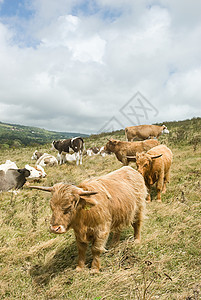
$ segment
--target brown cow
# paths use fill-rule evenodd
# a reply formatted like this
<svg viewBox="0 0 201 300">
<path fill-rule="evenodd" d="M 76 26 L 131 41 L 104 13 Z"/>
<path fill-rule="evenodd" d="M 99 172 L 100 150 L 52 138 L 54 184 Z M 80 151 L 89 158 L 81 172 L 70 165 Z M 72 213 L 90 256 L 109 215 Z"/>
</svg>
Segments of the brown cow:
<svg viewBox="0 0 201 300">
<path fill-rule="evenodd" d="M 169 133 L 169 131 L 165 125 L 160 126 L 156 125 L 138 125 L 140 126 L 136 126 L 126 127 L 125 130 L 126 140 L 128 141 L 141 140 L 145 140 L 151 138 L 158 138 L 161 134 L 165 133 Z"/>
<path fill-rule="evenodd" d="M 52 216 L 50 228 L 51 232 L 58 234 L 64 233 L 71 228 L 74 230 L 78 249 L 78 262 L 77 271 L 83 270 L 85 263 L 85 256 L 88 244 L 92 242 L 92 256 L 93 254 L 92 269 L 93 272 L 99 272 L 100 266 L 100 255 L 104 250 L 110 231 L 114 232 L 113 237 L 113 241 L 118 242 L 121 230 L 126 226 L 131 224 L 134 229 L 134 238 L 136 242 L 140 242 L 140 236 L 141 228 L 145 207 L 147 192 L 143 177 L 140 173 L 128 166 L 94 179 L 86 180 L 77 186 L 60 183 L 56 184 L 52 187 L 30 187 L 52 192 L 52 198 L 50 203 L 52 211 Z"/>
<path fill-rule="evenodd" d="M 146 185 L 149 190 L 154 183 L 156 183 L 157 193 L 157 201 L 161 203 L 161 190 L 164 194 L 166 191 L 166 185 L 170 180 L 170 169 L 173 155 L 170 149 L 164 145 L 160 145 L 151 149 L 146 153 L 137 153 L 136 156 L 136 163 L 138 171 L 142 174 L 145 180 Z M 149 202 L 151 201 L 150 192 L 148 195 L 147 201 Z"/>
<path fill-rule="evenodd" d="M 122 162 L 124 165 L 128 165 L 130 161 L 134 161 L 133 160 L 132 156 L 135 156 L 137 152 L 140 152 L 147 151 L 153 147 L 159 145 L 160 143 L 159 141 L 155 139 L 151 139 L 143 141 L 133 142 L 129 142 L 117 140 L 111 138 L 107 143 L 105 146 L 105 150 L 108 151 L 115 153 L 116 156 L 118 160 Z"/>
</svg>

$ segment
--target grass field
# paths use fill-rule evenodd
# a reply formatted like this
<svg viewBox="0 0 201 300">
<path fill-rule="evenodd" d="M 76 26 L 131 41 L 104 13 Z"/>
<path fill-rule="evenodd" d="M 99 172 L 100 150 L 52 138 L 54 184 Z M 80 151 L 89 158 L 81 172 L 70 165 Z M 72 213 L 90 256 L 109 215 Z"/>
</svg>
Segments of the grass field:
<svg viewBox="0 0 201 300">
<path fill-rule="evenodd" d="M 132 227 L 126 229 L 122 232 L 120 244 L 114 248 L 110 247 L 110 238 L 107 247 L 107 252 L 101 255 L 102 268 L 99 274 L 91 275 L 88 268 L 80 273 L 76 273 L 77 252 L 73 230 L 64 235 L 55 236 L 49 232 L 49 224 L 51 213 L 49 205 L 50 195 L 45 192 L 25 189 L 21 189 L 16 196 L 11 192 L 0 193 L 0 299 L 88 299 L 92 300 L 105 299 L 112 299 L 116 300 L 125 299 L 173 299 L 198 300 L 201 296 L 200 264 L 201 260 L 201 189 L 200 184 L 201 150 L 199 133 L 200 129 L 200 119 L 167 125 L 172 134 L 160 137 L 160 141 L 168 146 L 172 151 L 174 156 L 171 172 L 171 181 L 167 188 L 166 194 L 162 196 L 162 203 L 156 202 L 156 194 L 154 188 L 152 192 L 153 201 L 147 205 L 147 214 L 143 225 L 141 245 L 134 245 L 132 239 L 133 234 Z M 92 157 L 84 157 L 83 165 L 78 167 L 73 163 L 45 169 L 47 176 L 37 184 L 48 186 L 60 181 L 77 184 L 87 178 L 104 174 L 121 167 L 121 163 L 112 155 L 104 158 L 100 156 Z M 34 165 L 30 158 L 36 148 L 29 147 L 20 149 L 0 151 L 0 163 L 4 163 L 6 159 L 14 160 L 19 168 L 24 167 L 27 163 Z M 110 135 L 100 135 L 85 139 L 86 147 L 104 145 Z M 113 138 L 125 139 L 122 131 L 112 134 Z M 50 149 L 50 144 L 37 149 L 54 154 Z M 92 258 L 89 250 L 87 256 L 87 267 L 90 267 Z M 136 167 L 134 163 L 130 166 Z"/>
</svg>

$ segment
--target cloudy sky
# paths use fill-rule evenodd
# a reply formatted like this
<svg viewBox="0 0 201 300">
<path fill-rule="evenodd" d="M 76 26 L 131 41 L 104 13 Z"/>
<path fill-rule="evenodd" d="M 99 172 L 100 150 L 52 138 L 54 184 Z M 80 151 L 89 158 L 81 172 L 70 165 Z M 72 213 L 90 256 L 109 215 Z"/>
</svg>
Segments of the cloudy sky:
<svg viewBox="0 0 201 300">
<path fill-rule="evenodd" d="M 0 0 L 0 121 L 44 128 L 50 130 L 72 132 L 93 133 L 140 124 L 148 124 L 173 120 L 181 120 L 201 116 L 201 1 L 195 0 L 57 0 Z"/>
</svg>

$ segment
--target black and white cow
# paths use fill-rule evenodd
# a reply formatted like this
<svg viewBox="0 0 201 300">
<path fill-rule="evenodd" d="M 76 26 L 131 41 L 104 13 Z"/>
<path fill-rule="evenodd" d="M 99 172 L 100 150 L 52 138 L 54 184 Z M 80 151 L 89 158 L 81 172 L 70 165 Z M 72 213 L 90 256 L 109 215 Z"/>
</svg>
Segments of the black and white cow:
<svg viewBox="0 0 201 300">
<path fill-rule="evenodd" d="M 82 158 L 84 147 L 84 140 L 80 137 L 74 137 L 76 138 L 62 140 L 54 141 L 52 143 L 53 148 L 57 150 L 59 152 L 59 156 L 60 164 L 64 163 L 66 160 L 66 153 L 70 153 L 70 151 L 73 151 L 75 153 L 76 159 L 76 164 L 78 165 L 79 163 L 82 164 Z"/>
<path fill-rule="evenodd" d="M 100 150 L 100 148 L 98 147 L 92 147 L 88 149 L 86 154 L 88 155 L 86 156 L 91 156 L 98 155 Z"/>
</svg>

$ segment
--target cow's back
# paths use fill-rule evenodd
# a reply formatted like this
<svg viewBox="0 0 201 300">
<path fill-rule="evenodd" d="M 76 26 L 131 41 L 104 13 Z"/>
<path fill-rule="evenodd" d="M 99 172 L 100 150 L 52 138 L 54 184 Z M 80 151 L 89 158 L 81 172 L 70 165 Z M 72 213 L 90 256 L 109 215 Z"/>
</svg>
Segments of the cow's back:
<svg viewBox="0 0 201 300">
<path fill-rule="evenodd" d="M 151 136 L 152 137 L 157 137 L 159 133 L 160 129 L 160 126 L 156 125 L 137 125 L 139 126 L 134 126 L 128 127 L 126 128 L 127 136 L 128 134 L 129 138 L 133 138 L 137 137 L 139 139 L 143 140 L 147 139 Z"/>
<path fill-rule="evenodd" d="M 155 132 L 156 130 L 155 125 L 138 125 L 140 126 L 135 126 L 137 127 L 136 130 L 136 136 L 142 139 L 146 139 L 150 137 L 151 136 L 155 136 Z"/>
<path fill-rule="evenodd" d="M 155 147 L 154 147 L 146 153 L 152 156 L 156 156 L 162 154 L 162 156 L 156 159 L 154 159 L 153 165 L 155 165 L 157 167 L 161 165 L 162 164 L 164 164 L 164 168 L 165 172 L 170 168 L 172 162 L 172 158 L 173 156 L 172 152 L 167 146 L 163 145 L 159 145 Z"/>
<path fill-rule="evenodd" d="M 136 153 L 137 152 L 142 152 L 143 150 L 143 146 L 142 141 L 136 141 L 132 142 L 124 141 L 118 141 L 118 143 L 115 148 L 115 151 L 113 151 L 118 153 L 118 152 L 122 153 L 124 152 L 128 155 L 132 155 Z"/>
<path fill-rule="evenodd" d="M 149 140 L 145 140 L 142 142 L 143 144 L 144 151 L 147 151 L 154 147 L 159 145 L 161 143 L 156 139 L 147 139 Z"/>
<path fill-rule="evenodd" d="M 111 223 L 111 229 L 128 225 L 134 220 L 134 216 L 138 210 L 144 210 L 145 200 L 147 193 L 143 177 L 135 170 L 129 166 L 125 166 L 120 169 L 95 179 L 88 180 L 83 182 L 80 186 L 86 190 L 93 190 L 97 192 L 95 196 L 96 200 L 99 204 L 94 207 L 90 209 L 89 214 L 94 214 L 95 218 L 99 218 L 103 217 L 103 223 L 106 213 L 106 217 Z"/>
</svg>

